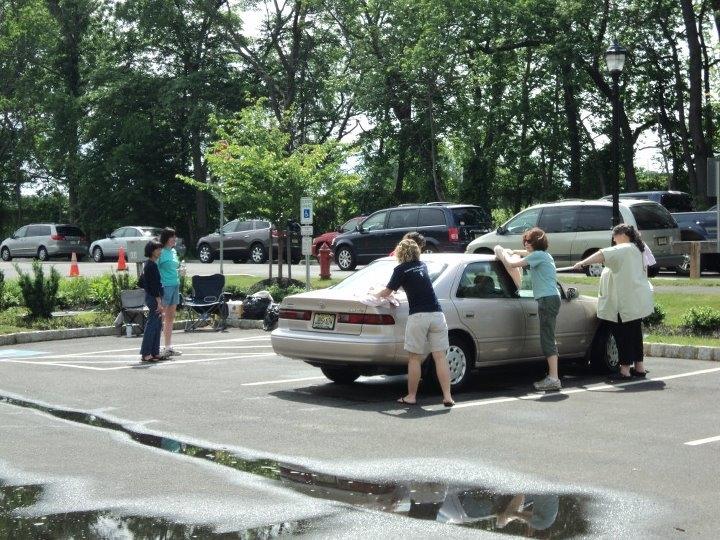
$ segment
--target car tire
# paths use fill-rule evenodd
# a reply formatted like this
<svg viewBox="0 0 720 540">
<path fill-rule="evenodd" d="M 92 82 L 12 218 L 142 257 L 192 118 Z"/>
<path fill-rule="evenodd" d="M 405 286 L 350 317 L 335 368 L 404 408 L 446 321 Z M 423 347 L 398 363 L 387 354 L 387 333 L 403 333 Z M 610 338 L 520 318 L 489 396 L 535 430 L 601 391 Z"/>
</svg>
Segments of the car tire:
<svg viewBox="0 0 720 540">
<path fill-rule="evenodd" d="M 675 267 L 675 271 L 677 275 L 681 276 L 686 277 L 690 275 L 690 259 L 689 255 L 684 255 L 683 262 L 679 265 Z"/>
<path fill-rule="evenodd" d="M 602 374 L 613 373 L 619 371 L 619 356 L 618 349 L 609 327 L 605 324 L 601 322 L 591 345 L 590 356 L 590 367 L 594 372 Z"/>
<path fill-rule="evenodd" d="M 347 246 L 341 246 L 336 250 L 335 255 L 335 259 L 336 263 L 340 270 L 347 271 L 351 271 L 355 269 L 357 265 L 357 261 L 355 256 L 351 248 Z"/>
<path fill-rule="evenodd" d="M 0 252 L 0 257 L 1 257 L 3 261 L 8 262 L 12 260 L 11 252 L 10 252 L 9 248 L 5 247 L 4 246 Z"/>
<path fill-rule="evenodd" d="M 199 246 L 198 252 L 198 256 L 201 263 L 208 264 L 213 262 L 213 255 L 211 247 L 207 244 L 204 243 Z"/>
<path fill-rule="evenodd" d="M 660 266 L 658 265 L 653 265 L 648 267 L 647 271 L 648 277 L 652 278 L 658 276 L 658 275 L 660 271 Z"/>
<path fill-rule="evenodd" d="M 604 268 L 604 265 L 600 263 L 596 263 L 585 267 L 585 272 L 586 276 L 591 277 L 598 277 L 601 275 Z M 598 249 L 592 249 L 587 251 L 583 254 L 582 259 L 583 260 L 598 251 Z"/>
<path fill-rule="evenodd" d="M 104 258 L 104 254 L 101 247 L 100 246 L 96 246 L 93 250 L 92 252 L 92 256 L 93 260 L 97 263 L 103 262 Z"/>
<path fill-rule="evenodd" d="M 321 367 L 322 373 L 330 380 L 337 384 L 351 384 L 355 382 L 360 375 L 358 371 L 349 367 Z"/>
<path fill-rule="evenodd" d="M 299 264 L 303 259 L 303 257 L 300 257 L 296 256 L 291 258 L 291 263 L 294 265 Z"/>
<path fill-rule="evenodd" d="M 460 392 L 466 388 L 472 376 L 474 365 L 471 360 L 473 349 L 471 343 L 467 339 L 462 336 L 456 335 L 451 335 L 449 341 L 449 346 L 446 352 L 446 356 L 450 370 L 451 386 L 451 392 Z M 440 388 L 432 355 L 429 355 L 422 367 L 422 377 L 429 382 L 432 388 Z"/>
<path fill-rule="evenodd" d="M 36 258 L 41 261 L 45 261 L 49 260 L 49 255 L 45 246 L 40 246 L 37 251 Z"/>
<path fill-rule="evenodd" d="M 266 250 L 263 245 L 259 243 L 256 243 L 250 246 L 250 262 L 257 264 L 261 264 L 267 261 L 267 255 Z"/>
<path fill-rule="evenodd" d="M 435 253 L 439 252 L 438 251 L 436 247 L 432 245 L 426 245 L 424 249 L 423 248 L 423 253 L 430 254 Z"/>
</svg>

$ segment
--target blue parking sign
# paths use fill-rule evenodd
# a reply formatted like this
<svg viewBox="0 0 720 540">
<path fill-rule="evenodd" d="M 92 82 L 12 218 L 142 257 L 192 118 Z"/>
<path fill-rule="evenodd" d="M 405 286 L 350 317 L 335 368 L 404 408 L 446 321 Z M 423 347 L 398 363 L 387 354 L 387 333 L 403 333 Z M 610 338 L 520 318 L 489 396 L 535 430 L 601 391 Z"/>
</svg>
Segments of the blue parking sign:
<svg viewBox="0 0 720 540">
<path fill-rule="evenodd" d="M 313 199 L 310 197 L 302 197 L 300 201 L 300 219 L 301 225 L 311 225 L 313 221 Z"/>
</svg>

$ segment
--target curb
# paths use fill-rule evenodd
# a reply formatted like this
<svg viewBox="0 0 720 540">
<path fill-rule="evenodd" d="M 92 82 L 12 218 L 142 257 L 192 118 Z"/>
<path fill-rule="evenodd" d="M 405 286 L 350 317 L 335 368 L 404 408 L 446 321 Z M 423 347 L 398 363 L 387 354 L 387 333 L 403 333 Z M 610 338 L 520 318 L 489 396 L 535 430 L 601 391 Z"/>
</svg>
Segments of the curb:
<svg viewBox="0 0 720 540">
<path fill-rule="evenodd" d="M 720 362 L 720 347 L 681 345 L 677 344 L 655 343 L 644 342 L 644 353 L 649 356 L 672 358 L 694 360 L 713 361 Z"/>
</svg>

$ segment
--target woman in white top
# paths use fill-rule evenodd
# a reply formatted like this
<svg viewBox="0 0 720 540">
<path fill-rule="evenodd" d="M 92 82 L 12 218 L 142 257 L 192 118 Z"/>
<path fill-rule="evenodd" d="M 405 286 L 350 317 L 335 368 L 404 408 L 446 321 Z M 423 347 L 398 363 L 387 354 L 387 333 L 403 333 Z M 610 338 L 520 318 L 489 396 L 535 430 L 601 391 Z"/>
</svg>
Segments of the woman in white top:
<svg viewBox="0 0 720 540">
<path fill-rule="evenodd" d="M 652 289 L 647 277 L 643 256 L 646 247 L 633 225 L 621 224 L 613 228 L 612 237 L 615 245 L 601 250 L 574 265 L 575 270 L 579 270 L 591 264 L 601 263 L 606 266 L 601 276 L 598 300 L 598 318 L 608 324 L 615 339 L 619 354 L 620 372 L 612 378 L 619 380 L 630 380 L 633 376 L 645 378 L 646 372 L 643 361 L 642 319 L 653 312 L 654 306 Z"/>
</svg>

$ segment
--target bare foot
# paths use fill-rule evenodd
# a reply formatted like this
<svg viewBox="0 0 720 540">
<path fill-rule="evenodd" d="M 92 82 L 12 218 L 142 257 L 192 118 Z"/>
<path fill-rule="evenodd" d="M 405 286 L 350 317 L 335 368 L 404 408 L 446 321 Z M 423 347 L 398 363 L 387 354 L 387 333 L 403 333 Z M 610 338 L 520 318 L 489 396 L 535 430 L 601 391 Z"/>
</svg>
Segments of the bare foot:
<svg viewBox="0 0 720 540">
<path fill-rule="evenodd" d="M 397 403 L 410 405 L 414 405 L 416 404 L 416 400 L 410 400 L 408 396 L 406 396 L 397 400 Z"/>
</svg>

